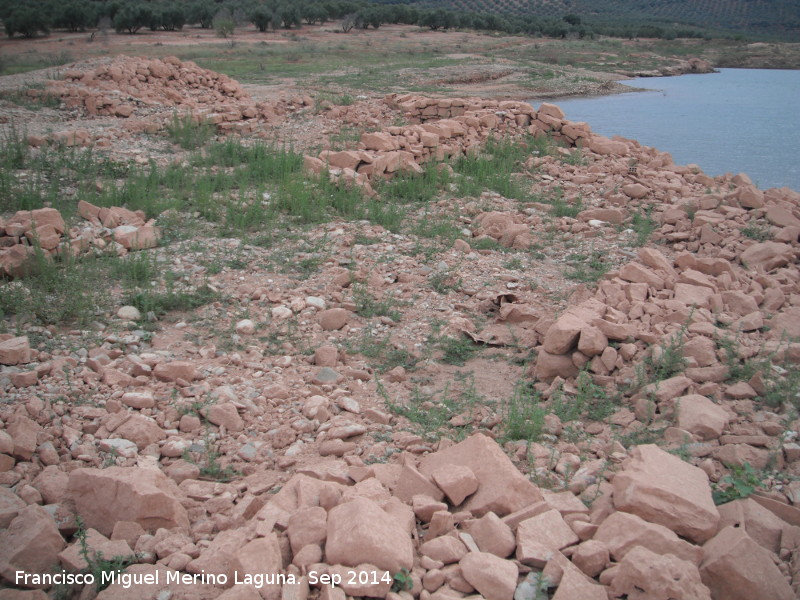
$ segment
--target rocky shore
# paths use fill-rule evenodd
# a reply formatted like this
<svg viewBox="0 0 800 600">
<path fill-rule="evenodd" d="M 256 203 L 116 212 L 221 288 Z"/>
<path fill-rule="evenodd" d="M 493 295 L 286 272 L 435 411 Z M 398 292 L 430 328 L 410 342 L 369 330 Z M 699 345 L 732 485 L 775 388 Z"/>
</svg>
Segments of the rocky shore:
<svg viewBox="0 0 800 600">
<path fill-rule="evenodd" d="M 0 335 L 0 526 L 0 599 L 82 598 L 305 599 L 386 598 L 390 600 L 656 599 L 791 600 L 800 590 L 800 433 L 797 365 L 800 360 L 800 193 L 789 188 L 759 190 L 745 174 L 710 177 L 697 165 L 675 165 L 670 155 L 623 138 L 606 139 L 547 102 L 537 110 L 522 102 L 396 94 L 340 106 L 301 96 L 258 102 L 238 83 L 181 61 L 123 59 L 72 69 L 45 90 L 61 100 L 59 128 L 30 132 L 27 143 L 42 148 L 62 137 L 86 145 L 130 157 L 133 144 L 150 144 L 157 160 L 174 159 L 148 137 L 164 129 L 175 108 L 213 123 L 218 134 L 292 139 L 306 152 L 305 167 L 380 201 L 382 180 L 481 153 L 496 139 L 552 140 L 552 153 L 531 153 L 513 176 L 541 199 L 519 202 L 488 191 L 472 198 L 443 193 L 421 219 L 448 218 L 460 232 L 454 243 L 428 257 L 415 251 L 423 237 L 413 231 L 394 233 L 374 224 L 339 220 L 302 230 L 303 240 L 325 250 L 296 249 L 291 261 L 319 258 L 319 268 L 303 276 L 263 266 L 276 251 L 230 237 L 164 242 L 158 225 L 127 209 L 78 205 L 83 223 L 68 225 L 54 207 L 3 215 L 0 259 L 9 287 L 24 279 L 24 260 L 35 242 L 55 256 L 72 246 L 89 252 L 150 253 L 188 282 L 204 283 L 225 298 L 143 329 L 144 314 L 121 304 L 94 333 L 27 322 Z M 32 575 L 89 571 L 116 555 L 133 561 L 102 592 L 92 585 L 59 586 Z M 355 341 L 367 336 L 415 359 L 415 364 L 381 370 Z M 310 142 L 351 123 L 367 125 L 350 149 L 320 149 Z M 479 400 L 456 405 L 435 436 L 415 426 L 448 408 L 449 382 Z M 474 389 L 441 357 L 443 339 L 475 350 L 464 361 Z M 364 310 L 365 295 L 403 307 L 398 318 Z M 509 435 L 509 425 L 533 425 L 536 405 L 543 410 L 537 439 Z M 595 281 L 569 279 L 564 269 L 587 270 L 594 260 L 605 268 Z M 243 266 L 210 271 L 202 262 L 236 253 Z M 520 404 L 505 403 L 520 379 L 529 393 Z"/>
</svg>

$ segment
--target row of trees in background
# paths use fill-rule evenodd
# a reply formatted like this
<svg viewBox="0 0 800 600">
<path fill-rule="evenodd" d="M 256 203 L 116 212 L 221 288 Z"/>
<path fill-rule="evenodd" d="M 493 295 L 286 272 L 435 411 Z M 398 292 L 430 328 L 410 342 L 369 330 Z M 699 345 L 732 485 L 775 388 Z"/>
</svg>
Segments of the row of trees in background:
<svg viewBox="0 0 800 600">
<path fill-rule="evenodd" d="M 0 0 L 0 17 L 9 36 L 33 37 L 40 32 L 47 33 L 51 28 L 75 31 L 98 28 L 112 28 L 119 33 L 135 33 L 142 29 L 179 31 L 186 25 L 217 29 L 224 36 L 230 35 L 236 27 L 251 23 L 260 31 L 297 28 L 304 24 L 322 24 L 336 20 L 344 32 L 357 28 L 377 28 L 386 23 L 415 25 L 435 30 L 460 29 L 486 30 L 560 38 L 602 35 L 630 38 L 639 37 L 700 37 L 702 33 L 692 28 L 636 23 L 610 23 L 590 22 L 578 15 L 570 14 L 560 18 L 544 18 L 531 15 L 513 16 L 494 13 L 451 10 L 442 8 L 426 9 L 413 5 L 376 3 L 365 0 L 24 0 Z"/>
</svg>

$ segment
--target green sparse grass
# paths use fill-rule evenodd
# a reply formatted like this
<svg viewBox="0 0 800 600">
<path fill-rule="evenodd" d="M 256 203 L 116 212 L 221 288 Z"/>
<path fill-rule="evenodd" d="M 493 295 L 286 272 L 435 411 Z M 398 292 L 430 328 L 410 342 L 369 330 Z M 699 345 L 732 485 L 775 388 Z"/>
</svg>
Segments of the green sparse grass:
<svg viewBox="0 0 800 600">
<path fill-rule="evenodd" d="M 110 558 L 105 558 L 101 552 L 92 553 L 88 545 L 87 538 L 87 531 L 83 522 L 80 517 L 77 517 L 78 529 L 75 534 L 80 546 L 79 553 L 88 566 L 82 571 L 92 575 L 95 582 L 95 587 L 97 591 L 101 591 L 109 586 L 112 581 L 107 574 L 114 573 L 120 573 L 130 565 L 138 563 L 141 559 L 136 553 L 128 556 L 117 556 Z"/>
<path fill-rule="evenodd" d="M 445 270 L 438 270 L 429 276 L 428 280 L 432 288 L 438 293 L 443 295 L 456 290 L 461 286 L 461 279 L 456 277 L 452 270 L 449 269 Z"/>
<path fill-rule="evenodd" d="M 480 350 L 479 346 L 465 335 L 458 337 L 444 336 L 436 338 L 435 345 L 442 352 L 441 361 L 447 364 L 462 366 L 469 360 Z"/>
<path fill-rule="evenodd" d="M 0 284 L 0 316 L 14 316 L 19 320 L 45 324 L 74 323 L 85 325 L 91 322 L 110 302 L 106 280 L 106 261 L 89 257 L 83 260 L 73 259 L 67 251 L 63 259 L 53 259 L 37 248 L 29 264 L 28 276 L 12 282 Z"/>
<path fill-rule="evenodd" d="M 416 223 L 410 229 L 411 233 L 421 238 L 432 239 L 438 240 L 442 246 L 447 247 L 452 246 L 456 239 L 462 236 L 460 228 L 449 219 L 445 217 L 426 214 L 420 216 Z"/>
<path fill-rule="evenodd" d="M 658 226 L 654 219 L 652 219 L 649 208 L 642 211 L 638 211 L 633 214 L 631 226 L 636 236 L 633 244 L 638 247 L 644 246 L 649 240 L 651 236 Z"/>
<path fill-rule="evenodd" d="M 518 382 L 511 397 L 502 404 L 502 437 L 503 441 L 526 440 L 533 443 L 539 440 L 544 431 L 544 420 L 547 410 L 542 406 L 541 397 L 527 382 Z"/>
<path fill-rule="evenodd" d="M 550 401 L 551 409 L 564 423 L 585 418 L 595 421 L 600 421 L 611 415 L 615 409 L 615 403 L 607 394 L 605 388 L 595 384 L 587 371 L 581 371 L 576 380 L 577 392 L 574 397 L 568 396 L 559 390 Z"/>
<path fill-rule="evenodd" d="M 661 427 L 642 427 L 633 431 L 620 435 L 616 435 L 617 439 L 626 449 L 634 446 L 648 444 L 657 444 L 663 440 L 663 436 L 666 426 Z"/>
<path fill-rule="evenodd" d="M 470 241 L 471 249 L 478 251 L 484 250 L 497 251 L 506 251 L 507 249 L 501 245 L 498 241 L 492 238 L 487 237 L 485 238 Z"/>
<path fill-rule="evenodd" d="M 170 140 L 185 150 L 194 150 L 203 146 L 209 142 L 213 137 L 215 133 L 215 126 L 208 120 L 201 118 L 196 118 L 190 114 L 181 115 L 175 111 L 170 122 L 166 127 L 166 131 Z"/>
<path fill-rule="evenodd" d="M 718 340 L 719 347 L 723 349 L 725 357 L 725 363 L 728 368 L 728 382 L 749 381 L 755 374 L 760 374 L 766 391 L 757 399 L 772 409 L 777 409 L 789 407 L 800 411 L 800 371 L 792 368 L 786 369 L 774 363 L 778 349 L 774 353 L 760 354 L 755 357 L 745 360 L 740 359 L 736 349 L 739 342 L 734 338 L 723 337 Z"/>
<path fill-rule="evenodd" d="M 342 126 L 337 132 L 329 135 L 328 138 L 331 146 L 330 150 L 350 149 L 355 147 L 360 140 L 363 132 L 363 129 L 359 127 L 349 126 Z"/>
<path fill-rule="evenodd" d="M 496 139 L 491 137 L 478 155 L 460 157 L 453 163 L 453 169 L 459 176 L 455 181 L 459 194 L 466 196 L 478 196 L 486 190 L 494 191 L 506 198 L 524 201 L 531 197 L 531 193 L 520 178 L 514 175 L 523 170 L 522 163 L 535 153 L 546 153 L 549 142 L 547 138 L 535 138 L 529 136 L 519 139 L 504 138 Z"/>
<path fill-rule="evenodd" d="M 743 235 L 748 238 L 759 242 L 763 242 L 772 239 L 771 227 L 765 223 L 761 222 L 752 221 L 740 230 Z"/>
<path fill-rule="evenodd" d="M 762 475 L 748 463 L 744 463 L 741 467 L 733 466 L 730 473 L 721 478 L 718 483 L 712 484 L 713 488 L 712 496 L 715 504 L 720 505 L 737 499 L 746 498 L 752 494 L 756 489 L 762 485 Z"/>
<path fill-rule="evenodd" d="M 155 253 L 143 251 L 131 253 L 124 257 L 116 259 L 110 259 L 111 269 L 111 273 L 115 278 L 124 284 L 131 287 L 144 286 L 159 278 L 161 274 L 161 270 Z"/>
<path fill-rule="evenodd" d="M 394 592 L 409 591 L 413 588 L 414 582 L 408 569 L 404 567 L 398 572 L 394 574 L 391 591 Z"/>
<path fill-rule="evenodd" d="M 18 105 L 35 111 L 44 108 L 58 108 L 61 103 L 60 97 L 52 93 L 48 93 L 44 84 L 40 83 L 30 83 L 20 88 L 0 94 L 0 98 L 6 99 Z"/>
<path fill-rule="evenodd" d="M 453 382 L 448 383 L 440 393 L 424 394 L 417 387 L 414 391 L 412 397 L 403 403 L 392 402 L 387 398 L 387 405 L 392 412 L 409 420 L 414 431 L 430 440 L 434 440 L 444 436 L 462 439 L 471 433 L 473 429 L 472 423 L 457 425 L 450 421 L 456 416 L 473 414 L 477 407 L 492 403 L 477 393 L 473 374 L 457 373 Z"/>
<path fill-rule="evenodd" d="M 607 273 L 612 267 L 605 260 L 607 255 L 600 251 L 594 250 L 589 254 L 571 254 L 566 257 L 568 266 L 564 274 L 567 279 L 588 283 L 595 283 Z"/>
<path fill-rule="evenodd" d="M 560 194 L 554 197 L 551 202 L 552 206 L 550 213 L 553 217 L 559 218 L 563 217 L 576 218 L 579 213 L 585 209 L 581 199 L 579 198 L 573 203 L 567 203 Z"/>
<path fill-rule="evenodd" d="M 51 53 L 43 53 L 33 50 L 34 51 L 13 55 L 9 54 L 0 58 L 0 75 L 8 75 L 27 72 L 40 69 L 63 65 L 76 61 L 75 57 L 67 51 L 63 51 Z"/>
<path fill-rule="evenodd" d="M 510 270 L 521 270 L 525 267 L 522 261 L 519 257 L 515 257 L 503 263 L 503 268 Z"/>
<path fill-rule="evenodd" d="M 348 340 L 346 345 L 348 352 L 360 354 L 379 372 L 389 371 L 398 366 L 410 369 L 416 365 L 418 359 L 408 351 L 395 345 L 392 341 L 390 335 L 378 337 L 366 331 L 356 340 Z"/>
<path fill-rule="evenodd" d="M 683 352 L 686 340 L 685 335 L 688 328 L 688 323 L 682 326 L 680 330 L 667 338 L 660 344 L 658 352 L 648 354 L 637 367 L 636 390 L 648 384 L 661 381 L 677 375 L 683 372 L 686 366 L 687 362 Z M 692 321 L 690 316 L 688 322 Z"/>
<path fill-rule="evenodd" d="M 218 449 L 218 445 L 212 441 L 210 432 L 208 429 L 204 438 L 203 451 L 192 453 L 184 451 L 183 459 L 198 466 L 200 470 L 200 477 L 206 479 L 224 482 L 229 482 L 241 474 L 230 465 L 223 465 L 219 460 L 222 456 Z"/>
<path fill-rule="evenodd" d="M 366 318 L 385 316 L 396 322 L 400 320 L 402 314 L 398 308 L 400 304 L 398 300 L 385 293 L 381 298 L 377 298 L 370 293 L 366 285 L 357 283 L 352 285 L 353 300 L 356 305 L 356 312 Z"/>
<path fill-rule="evenodd" d="M 219 294 L 205 285 L 199 287 L 179 288 L 168 280 L 164 290 L 139 289 L 129 294 L 126 298 L 127 303 L 137 308 L 144 315 L 151 312 L 158 317 L 173 311 L 189 311 L 219 299 Z"/>
</svg>

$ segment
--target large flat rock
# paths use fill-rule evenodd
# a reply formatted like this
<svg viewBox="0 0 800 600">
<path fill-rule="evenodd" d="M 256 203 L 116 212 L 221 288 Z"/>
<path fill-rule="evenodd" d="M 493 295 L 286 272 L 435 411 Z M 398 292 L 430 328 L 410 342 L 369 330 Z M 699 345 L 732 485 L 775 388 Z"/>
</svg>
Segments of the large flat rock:
<svg viewBox="0 0 800 600">
<path fill-rule="evenodd" d="M 481 434 L 476 434 L 461 442 L 444 450 L 426 456 L 419 465 L 419 470 L 423 475 L 430 476 L 436 471 L 449 465 L 466 466 L 475 474 L 479 483 L 478 490 L 464 502 L 460 509 L 469 511 L 478 516 L 482 516 L 490 511 L 502 517 L 510 513 L 542 500 L 542 496 L 538 488 L 534 485 L 516 468 L 497 443 L 490 438 Z"/>
</svg>

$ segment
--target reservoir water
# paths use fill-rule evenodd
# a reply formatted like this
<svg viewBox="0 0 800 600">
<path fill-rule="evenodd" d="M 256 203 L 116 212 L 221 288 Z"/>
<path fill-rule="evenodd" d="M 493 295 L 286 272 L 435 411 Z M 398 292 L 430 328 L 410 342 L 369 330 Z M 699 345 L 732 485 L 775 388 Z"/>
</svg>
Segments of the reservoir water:
<svg viewBox="0 0 800 600">
<path fill-rule="evenodd" d="M 673 77 L 639 78 L 620 83 L 649 90 L 602 97 L 558 100 L 553 101 L 563 109 L 568 120 L 588 122 L 594 132 L 610 137 L 619 135 L 670 153 L 676 164 L 696 164 L 708 175 L 745 172 L 762 189 L 787 186 L 800 191 L 800 70 L 721 69 L 719 73 Z"/>
</svg>

